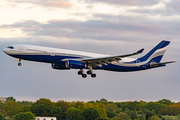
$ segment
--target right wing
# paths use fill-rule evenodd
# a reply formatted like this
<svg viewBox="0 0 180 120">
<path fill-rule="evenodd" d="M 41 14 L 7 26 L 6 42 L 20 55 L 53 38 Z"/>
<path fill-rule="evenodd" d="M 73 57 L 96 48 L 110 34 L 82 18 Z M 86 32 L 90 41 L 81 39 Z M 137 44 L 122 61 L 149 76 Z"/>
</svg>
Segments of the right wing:
<svg viewBox="0 0 180 120">
<path fill-rule="evenodd" d="M 109 63 L 114 64 L 111 62 L 115 62 L 113 61 L 120 62 L 118 61 L 122 59 L 120 58 L 122 58 L 135 55 L 142 53 L 144 49 L 142 49 L 134 53 L 130 54 L 121 55 L 113 56 L 104 57 L 96 58 L 90 58 L 78 59 L 81 61 L 88 64 L 88 65 L 92 65 L 90 66 L 96 67 L 97 66 L 102 67 L 101 64 L 107 65 L 107 63 Z"/>
</svg>

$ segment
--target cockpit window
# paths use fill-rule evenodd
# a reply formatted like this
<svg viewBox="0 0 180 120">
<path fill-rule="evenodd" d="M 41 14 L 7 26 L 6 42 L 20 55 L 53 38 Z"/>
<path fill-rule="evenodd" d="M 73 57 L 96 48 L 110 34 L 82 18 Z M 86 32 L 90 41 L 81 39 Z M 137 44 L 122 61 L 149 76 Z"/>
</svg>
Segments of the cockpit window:
<svg viewBox="0 0 180 120">
<path fill-rule="evenodd" d="M 15 48 L 13 46 L 9 46 L 6 48 L 13 49 Z"/>
</svg>

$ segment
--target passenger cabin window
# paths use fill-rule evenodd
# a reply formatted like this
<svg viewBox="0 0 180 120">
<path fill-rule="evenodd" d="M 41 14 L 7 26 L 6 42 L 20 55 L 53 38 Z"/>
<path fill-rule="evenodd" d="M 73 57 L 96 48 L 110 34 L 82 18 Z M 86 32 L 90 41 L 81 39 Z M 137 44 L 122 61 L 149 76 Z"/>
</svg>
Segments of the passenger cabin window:
<svg viewBox="0 0 180 120">
<path fill-rule="evenodd" d="M 6 48 L 13 49 L 15 48 L 13 46 L 9 46 Z"/>
</svg>

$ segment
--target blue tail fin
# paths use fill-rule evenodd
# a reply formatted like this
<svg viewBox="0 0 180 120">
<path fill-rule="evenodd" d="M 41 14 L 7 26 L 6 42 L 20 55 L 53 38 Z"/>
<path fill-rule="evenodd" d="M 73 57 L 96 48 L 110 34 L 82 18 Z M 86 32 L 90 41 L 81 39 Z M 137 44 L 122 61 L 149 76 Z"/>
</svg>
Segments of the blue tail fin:
<svg viewBox="0 0 180 120">
<path fill-rule="evenodd" d="M 144 56 L 138 59 L 141 61 L 146 61 L 146 60 L 155 62 L 159 63 L 161 60 L 166 50 L 168 45 L 169 45 L 170 41 L 163 41 L 165 40 L 162 41 L 148 53 Z"/>
</svg>

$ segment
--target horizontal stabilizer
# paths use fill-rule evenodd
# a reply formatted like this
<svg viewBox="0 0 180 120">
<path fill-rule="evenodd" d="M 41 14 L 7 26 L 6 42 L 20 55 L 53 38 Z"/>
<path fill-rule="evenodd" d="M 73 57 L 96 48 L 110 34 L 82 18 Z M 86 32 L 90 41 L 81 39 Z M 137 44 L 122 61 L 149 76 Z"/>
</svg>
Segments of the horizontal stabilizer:
<svg viewBox="0 0 180 120">
<path fill-rule="evenodd" d="M 171 63 L 175 63 L 177 61 L 169 61 L 171 62 L 166 62 L 153 64 L 151 65 L 154 67 L 161 65 L 165 65 Z"/>
</svg>

